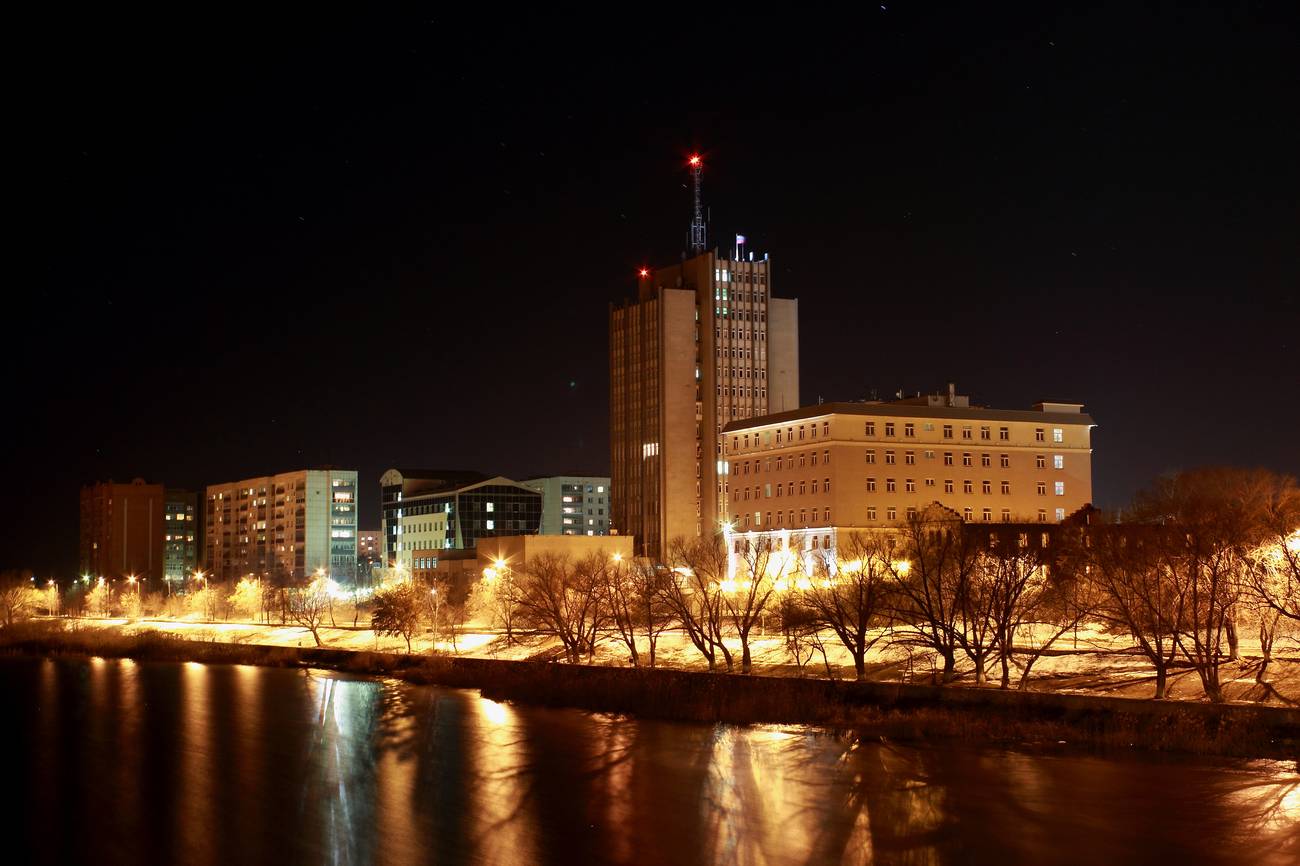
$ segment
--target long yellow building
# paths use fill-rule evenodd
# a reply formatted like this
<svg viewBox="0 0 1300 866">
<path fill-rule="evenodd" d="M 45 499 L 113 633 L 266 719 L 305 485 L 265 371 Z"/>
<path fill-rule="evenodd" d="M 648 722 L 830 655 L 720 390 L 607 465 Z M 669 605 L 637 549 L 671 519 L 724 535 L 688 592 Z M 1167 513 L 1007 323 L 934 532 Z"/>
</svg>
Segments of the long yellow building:
<svg viewBox="0 0 1300 866">
<path fill-rule="evenodd" d="M 1043 402 L 1026 411 L 974 407 L 950 386 L 948 393 L 899 400 L 825 404 L 733 422 L 723 427 L 718 481 L 719 521 L 732 533 L 804 531 L 799 536 L 824 535 L 817 546 L 833 543 L 834 529 L 895 526 L 936 503 L 970 522 L 1057 523 L 1092 500 L 1090 429 L 1096 425 L 1078 403 Z"/>
</svg>

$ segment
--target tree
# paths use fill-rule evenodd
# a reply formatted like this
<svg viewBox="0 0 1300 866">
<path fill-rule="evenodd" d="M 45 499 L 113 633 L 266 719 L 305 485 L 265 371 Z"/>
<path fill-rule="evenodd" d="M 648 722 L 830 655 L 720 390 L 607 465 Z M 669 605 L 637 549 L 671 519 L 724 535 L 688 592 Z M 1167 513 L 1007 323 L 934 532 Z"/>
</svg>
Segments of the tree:
<svg viewBox="0 0 1300 866">
<path fill-rule="evenodd" d="M 515 570 L 509 563 L 500 560 L 495 564 L 484 569 L 482 579 L 474 584 L 466 604 L 471 610 L 505 629 L 507 646 L 513 645 L 516 620 L 520 610 L 521 590 Z"/>
<path fill-rule="evenodd" d="M 1209 468 L 1175 474 L 1161 479 L 1139 495 L 1133 513 L 1136 519 L 1161 527 L 1152 537 L 1162 568 L 1186 604 L 1178 635 L 1181 649 L 1195 668 L 1207 697 L 1218 703 L 1224 699 L 1219 671 L 1225 659 L 1224 641 L 1233 642 L 1235 631 L 1232 621 L 1249 566 L 1249 556 L 1263 536 L 1263 518 L 1267 510 L 1271 473 L 1235 469 Z"/>
<path fill-rule="evenodd" d="M 784 581 L 797 557 L 787 548 L 774 552 L 772 540 L 765 538 L 752 538 L 738 534 L 730 537 L 732 549 L 729 554 L 727 576 L 722 583 L 721 605 L 723 611 L 740 641 L 742 654 L 741 663 L 741 674 L 750 674 L 752 669 L 750 638 L 753 627 L 760 622 L 774 594 L 777 575 Z M 778 575 L 772 574 L 773 566 L 778 570 Z"/>
<path fill-rule="evenodd" d="M 956 655 L 963 639 L 961 617 L 975 550 L 958 516 L 944 509 L 931 508 L 908 519 L 900 529 L 895 548 L 890 552 L 889 587 L 893 600 L 891 613 L 901 632 L 900 643 L 928 648 L 939 656 L 943 664 L 941 682 L 947 684 L 955 678 Z"/>
<path fill-rule="evenodd" d="M 327 579 L 322 576 L 317 576 L 306 586 L 287 590 L 287 614 L 289 621 L 309 630 L 318 647 L 324 644 L 318 632 L 329 612 L 330 602 Z"/>
<path fill-rule="evenodd" d="M 373 599 L 372 627 L 376 634 L 382 636 L 402 636 L 406 642 L 408 654 L 412 652 L 411 639 L 418 633 L 424 606 L 424 592 L 412 579 L 384 586 L 375 592 Z"/>
<path fill-rule="evenodd" d="M 1290 476 L 1274 476 L 1266 483 L 1260 515 L 1261 538 L 1247 553 L 1247 575 L 1251 592 L 1258 601 L 1281 617 L 1300 624 L 1300 487 Z"/>
<path fill-rule="evenodd" d="M 1009 688 L 1011 661 L 1016 653 L 1022 658 L 1018 689 L 1026 689 L 1033 666 L 1060 638 L 1097 613 L 1101 598 L 1099 587 L 1089 578 L 1084 531 L 1071 528 L 1052 534 L 1017 531 L 1014 541 L 1018 554 L 1009 554 L 1011 538 L 998 548 L 1004 556 L 1003 579 L 1019 596 L 1008 593 L 1007 605 L 999 610 L 999 657 L 1002 663 L 1002 688 Z M 1032 553 L 1036 540 L 1038 551 Z"/>
<path fill-rule="evenodd" d="M 0 574 L 0 619 L 6 627 L 11 627 L 17 621 L 25 618 L 38 602 L 37 596 L 33 589 L 34 585 L 32 572 L 25 570 L 8 570 Z"/>
<path fill-rule="evenodd" d="M 1187 604 L 1185 589 L 1168 575 L 1159 551 L 1160 541 L 1156 536 L 1165 531 L 1162 527 L 1120 524 L 1105 527 L 1094 535 L 1092 549 L 1093 576 L 1104 591 L 1100 613 L 1113 624 L 1128 631 L 1143 654 L 1155 669 L 1156 679 L 1154 699 L 1166 698 L 1169 671 L 1179 652 L 1179 636 L 1185 625 Z"/>
<path fill-rule="evenodd" d="M 627 648 L 632 665 L 639 666 L 641 658 L 638 648 L 638 636 L 643 635 L 648 647 L 648 665 L 655 668 L 658 638 L 672 621 L 672 614 L 662 596 L 663 585 L 673 574 L 645 559 L 627 560 L 617 556 L 607 571 L 609 580 L 606 590 L 606 600 L 610 626 L 617 639 Z"/>
<path fill-rule="evenodd" d="M 106 580 L 100 578 L 86 595 L 86 603 L 91 614 L 107 618 L 111 612 L 113 604 L 113 595 L 111 587 Z"/>
<path fill-rule="evenodd" d="M 261 579 L 249 576 L 240 580 L 228 600 L 229 604 L 237 616 L 245 616 L 255 619 L 262 610 L 264 592 Z"/>
<path fill-rule="evenodd" d="M 856 677 L 859 681 L 866 680 L 865 662 L 866 654 L 885 634 L 878 629 L 886 622 L 885 601 L 891 563 L 890 551 L 883 535 L 874 533 L 853 533 L 839 545 L 837 570 L 834 576 L 812 581 L 811 588 L 802 595 L 816 626 L 830 630 L 853 658 Z"/>
<path fill-rule="evenodd" d="M 669 548 L 669 560 L 673 567 L 671 577 L 663 581 L 660 590 L 662 599 L 691 642 L 704 657 L 710 670 L 716 670 L 719 652 L 729 672 L 733 666 L 732 655 L 722 639 L 723 595 L 722 582 L 727 578 L 728 556 L 719 536 L 704 538 L 674 539 Z"/>
<path fill-rule="evenodd" d="M 559 639 L 570 663 L 578 663 L 583 653 L 594 654 L 596 638 L 606 621 L 605 590 L 608 582 L 606 559 L 598 553 L 575 562 L 568 557 L 551 554 L 542 554 L 529 559 L 519 570 L 520 597 L 519 608 L 523 619 L 538 632 Z"/>
</svg>

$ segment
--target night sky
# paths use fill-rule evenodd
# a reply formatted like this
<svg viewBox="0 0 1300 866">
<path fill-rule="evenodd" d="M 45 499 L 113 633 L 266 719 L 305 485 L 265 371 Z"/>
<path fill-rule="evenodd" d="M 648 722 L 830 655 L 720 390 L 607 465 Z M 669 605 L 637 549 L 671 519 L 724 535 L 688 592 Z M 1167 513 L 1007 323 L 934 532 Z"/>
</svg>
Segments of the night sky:
<svg viewBox="0 0 1300 866">
<path fill-rule="evenodd" d="M 702 151 L 713 240 L 728 248 L 736 231 L 773 258 L 775 294 L 800 298 L 803 402 L 939 390 L 949 381 L 984 405 L 1019 408 L 1043 398 L 1083 401 L 1096 420 L 1094 486 L 1098 505 L 1117 505 L 1157 473 L 1208 463 L 1259 465 L 1300 474 L 1300 120 L 1300 19 L 1289 1 L 1138 13 L 1132 2 L 1110 6 L 867 4 L 860 17 L 691 19 L 688 7 L 639 7 L 641 18 L 549 14 L 384 19 L 252 18 L 60 17 L 14 22 L 8 137 L 15 144 L 10 259 L 5 477 L 0 565 L 69 575 L 76 568 L 78 485 L 140 476 L 181 488 L 328 463 L 361 471 L 363 528 L 378 526 L 378 475 L 389 466 L 472 468 L 516 477 L 565 471 L 608 472 L 607 307 L 634 290 L 636 267 L 676 261 L 690 220 L 684 156 Z"/>
</svg>

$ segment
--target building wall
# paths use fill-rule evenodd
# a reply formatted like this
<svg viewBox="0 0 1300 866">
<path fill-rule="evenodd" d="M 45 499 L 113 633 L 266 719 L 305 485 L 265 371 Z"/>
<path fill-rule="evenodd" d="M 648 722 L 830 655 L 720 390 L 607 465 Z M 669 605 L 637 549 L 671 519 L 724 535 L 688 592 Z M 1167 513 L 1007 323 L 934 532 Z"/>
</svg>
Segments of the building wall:
<svg viewBox="0 0 1300 866">
<path fill-rule="evenodd" d="M 799 358 L 798 299 L 771 298 L 769 309 L 768 348 L 769 378 L 768 405 L 770 412 L 783 412 L 801 407 L 799 396 Z"/>
<path fill-rule="evenodd" d="M 542 514 L 539 532 L 544 535 L 608 535 L 611 517 L 610 492 L 611 481 L 609 477 L 586 476 L 553 476 L 526 480 L 521 483 L 542 493 Z"/>
<path fill-rule="evenodd" d="M 179 588 L 182 582 L 194 572 L 198 565 L 198 554 L 201 524 L 198 508 L 199 497 L 196 492 L 168 488 L 165 492 L 164 515 L 164 578 L 172 583 L 173 588 Z"/>
<path fill-rule="evenodd" d="M 117 578 L 134 575 L 157 589 L 164 574 L 164 487 L 159 484 L 147 484 L 140 478 L 129 484 L 99 483 L 80 488 L 80 567 L 82 573 L 94 577 Z"/>
<path fill-rule="evenodd" d="M 638 283 L 638 301 L 611 310 L 611 475 L 614 529 L 638 537 L 639 553 L 659 558 L 673 537 L 693 537 L 711 528 L 721 513 L 719 470 L 723 460 L 716 437 L 724 425 L 770 412 L 773 358 L 780 363 L 778 394 L 797 406 L 798 380 L 797 302 L 773 300 L 770 261 L 729 261 L 713 251 L 646 275 Z M 767 339 L 773 323 L 781 329 L 776 347 Z"/>
<path fill-rule="evenodd" d="M 919 511 L 936 502 L 973 522 L 1057 522 L 1091 502 L 1091 418 L 1081 413 L 920 408 L 882 404 L 833 404 L 729 427 L 725 434 L 727 515 L 737 531 L 833 526 L 866 527 L 896 525 L 907 518 L 909 508 Z M 834 411 L 837 406 L 852 407 L 847 413 Z"/>
<path fill-rule="evenodd" d="M 252 574 L 281 583 L 303 580 L 320 568 L 337 580 L 352 580 L 356 566 L 356 470 L 303 470 L 207 486 L 205 498 L 203 564 L 215 580 L 230 581 Z"/>
<path fill-rule="evenodd" d="M 504 477 L 483 478 L 475 473 L 446 473 L 447 477 L 433 477 L 426 480 L 392 468 L 381 477 L 383 504 L 383 525 L 387 559 L 410 571 L 416 551 L 449 551 L 473 548 L 480 539 L 504 534 L 537 533 L 542 512 L 542 493 Z M 457 486 L 455 481 L 475 476 L 481 480 Z"/>
</svg>

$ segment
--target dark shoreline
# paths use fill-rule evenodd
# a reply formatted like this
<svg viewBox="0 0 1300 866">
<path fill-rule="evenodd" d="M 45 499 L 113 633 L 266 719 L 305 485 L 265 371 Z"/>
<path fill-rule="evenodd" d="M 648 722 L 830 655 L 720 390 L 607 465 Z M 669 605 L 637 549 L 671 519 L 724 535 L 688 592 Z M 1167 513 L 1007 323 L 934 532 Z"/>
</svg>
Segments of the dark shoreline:
<svg viewBox="0 0 1300 866">
<path fill-rule="evenodd" d="M 412 683 L 477 689 L 491 699 L 690 722 L 806 724 L 859 731 L 865 735 L 915 741 L 939 740 L 1028 745 L 1067 743 L 1095 748 L 1238 757 L 1295 759 L 1300 753 L 1300 710 L 1265 706 L 1179 702 L 963 687 L 871 682 L 852 682 L 653 669 L 616 668 L 538 662 L 398 654 L 309 647 L 301 648 L 186 640 L 155 633 L 127 636 L 83 631 L 59 632 L 10 629 L 0 632 L 0 652 L 39 655 L 75 654 L 159 661 L 247 664 L 277 667 L 316 667 L 354 674 L 396 677 Z"/>
</svg>

